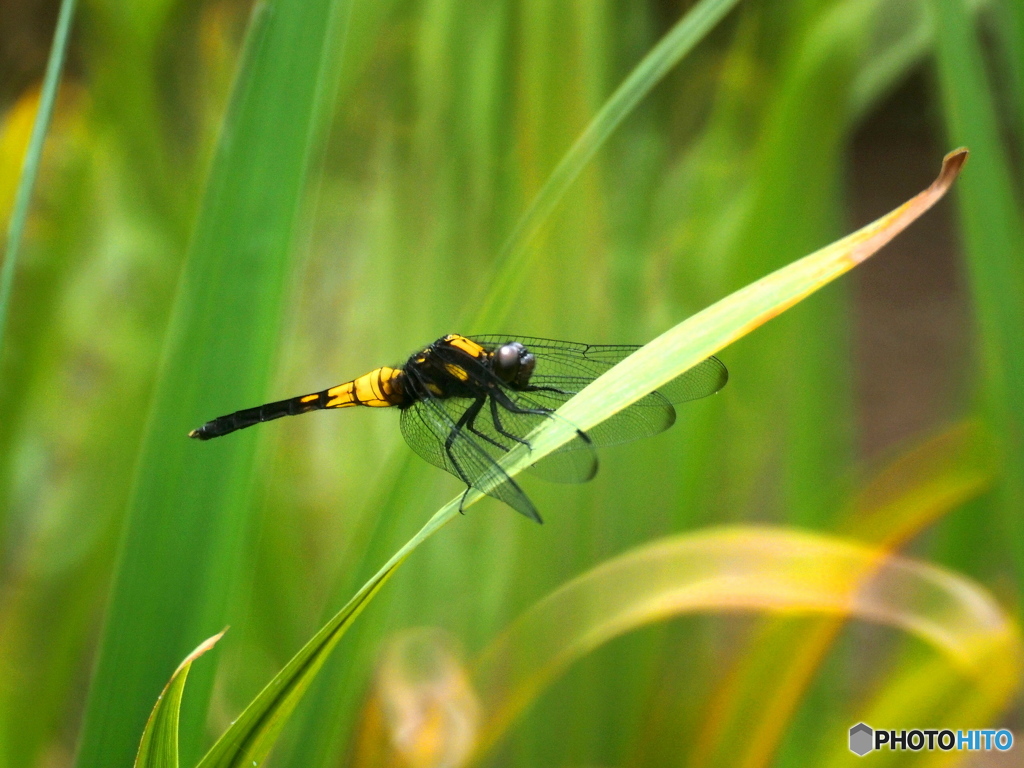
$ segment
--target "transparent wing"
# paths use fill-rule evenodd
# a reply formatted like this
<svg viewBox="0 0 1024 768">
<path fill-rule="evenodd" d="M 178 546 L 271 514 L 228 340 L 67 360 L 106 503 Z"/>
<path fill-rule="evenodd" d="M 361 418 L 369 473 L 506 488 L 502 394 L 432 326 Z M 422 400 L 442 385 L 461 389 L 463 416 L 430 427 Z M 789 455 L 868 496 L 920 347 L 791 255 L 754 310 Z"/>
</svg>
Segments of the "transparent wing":
<svg viewBox="0 0 1024 768">
<path fill-rule="evenodd" d="M 568 391 L 571 386 L 578 386 L 581 381 L 589 382 L 638 349 L 638 345 L 591 345 L 574 342 L 506 335 L 472 336 L 472 340 L 491 350 L 509 341 L 520 341 L 537 358 L 537 364 L 531 384 L 550 386 Z M 718 358 L 711 356 L 658 389 L 662 399 L 642 400 L 630 407 L 663 407 L 663 401 L 678 404 L 706 397 L 720 390 L 728 381 L 728 369 Z"/>
<path fill-rule="evenodd" d="M 593 445 L 600 446 L 616 445 L 655 435 L 671 427 L 676 419 L 675 408 L 659 391 L 650 394 L 590 429 L 586 433 Z M 543 388 L 528 392 L 508 391 L 508 396 L 521 405 L 535 403 L 544 408 L 555 410 L 593 380 L 577 377 L 561 377 L 557 382 L 534 385 Z M 580 447 L 577 440 L 565 445 L 565 451 Z"/>
<path fill-rule="evenodd" d="M 463 398 L 443 400 L 424 398 L 402 411 L 400 423 L 402 433 L 410 447 L 426 461 L 453 474 L 468 485 L 507 504 L 525 516 L 538 522 L 543 522 L 534 505 L 514 480 L 506 474 L 489 453 L 459 425 L 474 401 Z"/>
<path fill-rule="evenodd" d="M 524 393 L 507 390 L 511 398 L 518 400 L 526 398 L 540 403 L 542 407 L 555 409 L 603 373 L 639 348 L 635 345 L 594 345 L 530 337 L 513 337 L 491 335 L 472 338 L 487 349 L 493 349 L 511 340 L 521 341 L 535 356 L 538 364 L 530 381 L 532 391 Z M 588 431 L 594 445 L 611 445 L 624 443 L 658 434 L 673 425 L 676 417 L 672 403 L 681 403 L 709 396 L 723 387 L 728 379 L 727 369 L 718 358 L 710 357 L 620 412 Z"/>
</svg>

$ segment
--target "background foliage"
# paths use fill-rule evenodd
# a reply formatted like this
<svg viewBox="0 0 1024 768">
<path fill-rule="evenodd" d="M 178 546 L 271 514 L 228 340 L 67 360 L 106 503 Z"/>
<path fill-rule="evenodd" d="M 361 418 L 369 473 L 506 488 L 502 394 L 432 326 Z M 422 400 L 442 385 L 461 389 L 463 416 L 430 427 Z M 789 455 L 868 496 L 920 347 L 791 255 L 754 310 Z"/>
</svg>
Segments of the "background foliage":
<svg viewBox="0 0 1024 768">
<path fill-rule="evenodd" d="M 601 474 L 589 486 L 527 486 L 548 522 L 539 528 L 488 499 L 423 546 L 359 619 L 282 736 L 274 765 L 446 764 L 389 755 L 388 652 L 408 628 L 430 624 L 436 669 L 477 655 L 511 620 L 570 578 L 646 541 L 723 522 L 756 521 L 806 527 L 905 548 L 981 582 L 1015 615 L 1024 565 L 1024 373 L 1018 348 L 1024 325 L 1020 167 L 1024 121 L 1024 15 L 1012 0 L 814 0 L 741 3 L 626 119 L 531 244 L 530 266 L 514 283 L 493 281 L 501 246 L 552 169 L 620 82 L 689 8 L 682 2 L 389 0 L 375 3 L 152 2 L 142 5 L 82 0 L 16 278 L 0 373 L 0 768 L 81 764 L 129 764 L 151 705 L 182 657 L 227 622 L 234 628 L 192 671 L 183 714 L 182 761 L 189 766 L 301 644 L 451 495 L 458 483 L 410 456 L 390 413 L 345 411 L 273 423 L 222 446 L 186 442 L 187 428 L 233 408 L 334 385 L 452 330 L 642 343 L 709 303 L 889 209 L 930 181 L 944 149 L 967 143 L 974 153 L 956 195 L 865 267 L 725 351 L 733 379 L 720 396 L 685 408 L 671 433 L 604 454 Z M 925 648 L 889 628 L 715 615 L 666 620 L 616 639 L 576 664 L 531 706 L 489 759 L 504 765 L 732 765 L 748 750 L 752 717 L 770 732 L 769 765 L 805 765 L 844 757 L 843 731 Z M 0 21 L 0 211 L 8 218 L 57 7 L 12 1 Z M 789 709 L 780 703 L 798 646 L 828 635 Z M 180 285 L 210 286 L 206 304 L 182 304 Z M 1020 729 L 1019 707 L 986 718 Z M 266 154 L 230 158 L 228 147 L 263 147 Z"/>
</svg>

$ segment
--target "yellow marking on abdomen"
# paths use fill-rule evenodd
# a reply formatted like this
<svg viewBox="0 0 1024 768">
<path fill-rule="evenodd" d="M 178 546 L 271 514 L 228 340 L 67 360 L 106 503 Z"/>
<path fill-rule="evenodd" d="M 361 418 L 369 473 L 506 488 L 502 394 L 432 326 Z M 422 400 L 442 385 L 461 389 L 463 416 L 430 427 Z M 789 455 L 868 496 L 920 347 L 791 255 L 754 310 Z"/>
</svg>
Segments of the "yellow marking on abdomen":
<svg viewBox="0 0 1024 768">
<path fill-rule="evenodd" d="M 475 358 L 487 357 L 487 353 L 485 349 L 475 342 L 463 336 L 454 334 L 445 337 L 446 342 Z"/>
<path fill-rule="evenodd" d="M 315 401 L 319 399 L 319 394 L 315 393 L 302 397 L 300 400 L 301 403 L 307 403 Z"/>
<path fill-rule="evenodd" d="M 398 404 L 401 393 L 394 380 L 402 373 L 400 369 L 381 367 L 353 380 L 329 389 L 327 393 L 329 399 L 325 408 L 342 408 L 360 405 L 371 407 L 388 407 Z"/>
</svg>

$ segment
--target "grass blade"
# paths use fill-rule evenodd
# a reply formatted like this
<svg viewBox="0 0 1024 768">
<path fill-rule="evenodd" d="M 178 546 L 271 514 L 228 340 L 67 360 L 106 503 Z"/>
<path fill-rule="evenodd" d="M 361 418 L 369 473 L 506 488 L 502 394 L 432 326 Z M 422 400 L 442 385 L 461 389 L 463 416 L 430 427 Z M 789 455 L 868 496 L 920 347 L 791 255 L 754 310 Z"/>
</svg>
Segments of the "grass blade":
<svg viewBox="0 0 1024 768">
<path fill-rule="evenodd" d="M 233 96 L 176 299 L 136 478 L 97 663 L 89 695 L 77 765 L 128 765 L 151 703 L 173 667 L 197 641 L 224 624 L 234 579 L 241 563 L 252 516 L 248 504 L 256 435 L 205 445 L 186 439 L 187 431 L 215 415 L 233 410 L 239 402 L 261 402 L 272 369 L 278 328 L 291 275 L 290 254 L 305 193 L 307 169 L 326 121 L 348 6 L 341 0 L 285 0 L 255 7 Z M 196 674 L 182 720 L 182 753 L 186 762 L 199 752 L 213 670 Z"/>
<path fill-rule="evenodd" d="M 161 693 L 151 713 L 143 734 L 135 762 L 135 768 L 179 768 L 178 744 L 179 718 L 181 702 L 186 681 L 193 661 L 213 647 L 223 635 L 223 631 L 202 643 L 186 657 L 175 671 Z"/>
<path fill-rule="evenodd" d="M 895 210 L 848 236 L 758 280 L 681 323 L 652 341 L 598 379 L 558 410 L 565 420 L 549 420 L 532 440 L 535 454 L 518 445 L 507 457 L 508 471 L 516 473 L 571 439 L 575 433 L 575 425 L 586 430 L 614 414 L 775 317 L 865 260 L 891 240 L 943 196 L 957 176 L 967 157 L 967 149 L 958 149 L 945 157 L 940 175 L 931 186 Z"/>
<path fill-rule="evenodd" d="M 740 0 L 701 0 L 672 28 L 630 73 L 562 158 L 533 200 L 502 247 L 497 264 L 497 274 L 494 279 L 485 282 L 487 293 L 485 300 L 474 305 L 480 308 L 468 324 L 472 328 L 482 327 L 493 321 L 507 316 L 509 308 L 519 295 L 518 285 L 523 275 L 528 274 L 530 257 L 529 244 L 575 179 L 621 123 L 680 60 L 717 25 Z"/>
<path fill-rule="evenodd" d="M 958 199 L 967 253 L 968 270 L 983 342 L 984 388 L 994 433 L 1000 437 L 1005 457 L 1004 483 L 999 492 L 1007 527 L 1014 532 L 1014 547 L 1019 579 L 1024 579 L 1024 528 L 1020 523 L 1019 504 L 1024 495 L 1024 358 L 1019 353 L 1020 338 L 1024 337 L 1024 306 L 1019 299 L 1024 292 L 1024 272 L 1019 255 L 1024 251 L 1024 221 L 1014 189 L 1007 153 L 1002 143 L 994 98 L 987 82 L 983 56 L 970 14 L 962 0 L 932 0 L 930 7 L 936 21 L 937 61 L 948 131 L 957 140 L 970 141 L 978 156 L 978 164 L 966 175 Z"/>
<path fill-rule="evenodd" d="M 579 427 L 587 430 L 790 307 L 872 255 L 941 198 L 953 183 L 968 154 L 962 149 L 946 155 L 940 175 L 930 187 L 894 211 L 841 240 L 759 280 L 676 326 L 607 372 L 558 411 Z M 461 494 L 438 511 L 287 664 L 252 702 L 202 761 L 200 768 L 241 768 L 265 757 L 284 724 L 338 640 L 392 574 L 418 546 L 459 513 Z M 576 428 L 561 419 L 550 419 L 530 438 L 534 452 L 513 450 L 503 461 L 510 475 L 515 475 L 576 435 Z M 469 506 L 482 496 L 473 490 L 462 506 Z"/>
<path fill-rule="evenodd" d="M 75 0 L 62 0 L 36 116 L 7 232 L 7 241 L 3 263 L 0 269 L 0 354 L 3 350 L 10 300 L 22 239 L 47 133 L 51 121 L 69 41 L 76 3 Z"/>
</svg>

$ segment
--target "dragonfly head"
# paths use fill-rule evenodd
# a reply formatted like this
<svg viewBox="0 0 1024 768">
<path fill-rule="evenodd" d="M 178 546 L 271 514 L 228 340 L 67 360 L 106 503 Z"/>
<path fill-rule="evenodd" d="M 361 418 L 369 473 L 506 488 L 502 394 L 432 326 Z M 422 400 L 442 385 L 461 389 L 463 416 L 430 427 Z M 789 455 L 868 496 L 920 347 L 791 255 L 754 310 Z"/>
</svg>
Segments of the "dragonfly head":
<svg viewBox="0 0 1024 768">
<path fill-rule="evenodd" d="M 514 387 L 524 387 L 528 385 L 536 364 L 536 359 L 521 342 L 512 341 L 501 346 L 493 354 L 493 368 L 495 373 L 501 380 Z"/>
</svg>

